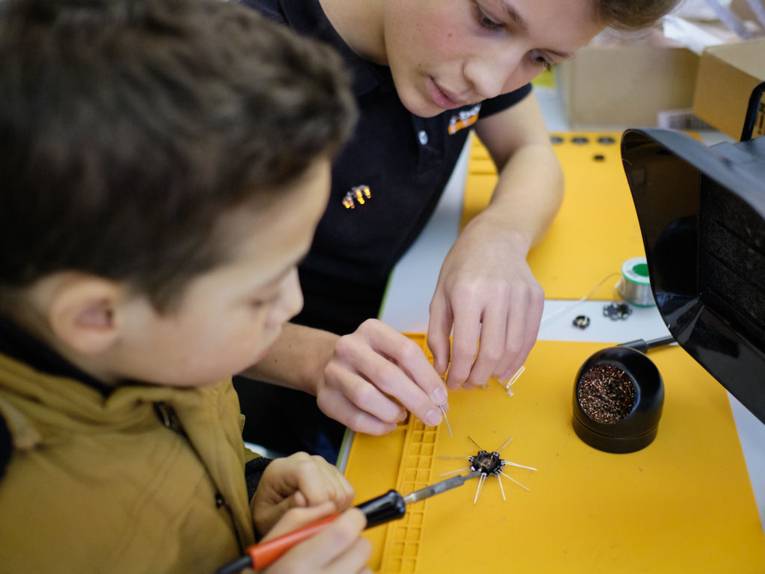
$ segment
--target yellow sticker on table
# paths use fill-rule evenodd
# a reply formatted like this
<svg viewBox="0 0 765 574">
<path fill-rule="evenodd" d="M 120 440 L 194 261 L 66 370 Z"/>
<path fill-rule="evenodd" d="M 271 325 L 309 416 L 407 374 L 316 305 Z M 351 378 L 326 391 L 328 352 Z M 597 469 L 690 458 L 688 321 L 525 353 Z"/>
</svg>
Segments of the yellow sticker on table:
<svg viewBox="0 0 765 574">
<path fill-rule="evenodd" d="M 504 471 L 530 488 L 530 493 L 504 478 L 505 502 L 496 479 L 489 476 L 475 505 L 476 481 L 409 507 L 406 518 L 372 529 L 365 534 L 373 543 L 372 569 L 385 574 L 459 572 L 568 573 L 716 573 L 761 574 L 765 571 L 765 541 L 726 393 L 721 386 L 679 348 L 668 348 L 650 354 L 665 379 L 665 405 L 656 440 L 644 450 L 629 454 L 608 454 L 589 447 L 576 436 L 571 426 L 573 378 L 586 357 L 603 346 L 599 344 L 539 341 L 526 363 L 527 371 L 513 387 L 515 395 L 510 398 L 495 381 L 485 390 L 451 392 L 449 418 L 455 434 L 450 438 L 444 427 L 430 429 L 411 419 L 388 437 L 355 436 L 346 471 L 360 502 L 396 487 L 402 494 L 443 478 L 443 474 L 468 465 L 464 458 L 477 452 L 469 437 L 488 450 L 496 449 L 511 435 L 513 441 L 501 452 L 503 458 L 539 469 L 535 472 L 506 466 Z"/>
<path fill-rule="evenodd" d="M 621 161 L 620 144 L 621 132 L 607 132 L 589 133 L 574 132 L 554 134 L 560 141 L 553 146 L 565 174 L 565 195 L 561 209 L 545 236 L 529 255 L 529 263 L 547 298 L 556 299 L 578 299 L 586 295 L 598 282 L 611 273 L 617 274 L 613 279 L 605 282 L 592 296 L 596 299 L 612 299 L 621 264 L 627 259 L 645 254 L 637 219 Z M 474 137 L 472 144 L 465 189 L 462 226 L 487 206 L 497 181 L 496 171 L 485 147 Z"/>
</svg>

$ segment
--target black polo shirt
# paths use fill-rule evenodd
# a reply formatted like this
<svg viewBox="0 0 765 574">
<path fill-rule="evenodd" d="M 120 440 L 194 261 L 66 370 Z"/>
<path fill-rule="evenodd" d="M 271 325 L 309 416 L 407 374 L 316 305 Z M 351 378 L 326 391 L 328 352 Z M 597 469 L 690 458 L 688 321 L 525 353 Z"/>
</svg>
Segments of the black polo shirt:
<svg viewBox="0 0 765 574">
<path fill-rule="evenodd" d="M 331 195 L 327 209 L 319 224 L 313 244 L 299 271 L 305 297 L 305 307 L 297 322 L 342 333 L 351 332 L 365 318 L 377 316 L 390 271 L 427 223 L 450 177 L 474 122 L 478 119 L 506 109 L 526 97 L 531 88 L 527 85 L 511 93 L 474 105 L 447 111 L 433 118 L 421 118 L 410 113 L 399 100 L 389 68 L 368 62 L 354 53 L 333 28 L 317 0 L 241 0 L 247 5 L 305 35 L 329 43 L 340 53 L 353 76 L 353 88 L 360 111 L 360 120 L 351 140 L 340 153 L 333 166 Z M 364 193 L 367 188 L 370 193 L 369 199 Z M 358 201 L 357 192 L 365 203 Z"/>
</svg>

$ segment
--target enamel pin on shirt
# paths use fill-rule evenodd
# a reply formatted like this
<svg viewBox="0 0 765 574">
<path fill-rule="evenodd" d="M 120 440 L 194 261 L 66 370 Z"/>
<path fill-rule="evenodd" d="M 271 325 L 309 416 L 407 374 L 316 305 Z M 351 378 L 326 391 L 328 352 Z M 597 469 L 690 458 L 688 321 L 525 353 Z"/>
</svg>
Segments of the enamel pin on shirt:
<svg viewBox="0 0 765 574">
<path fill-rule="evenodd" d="M 370 187 L 366 185 L 359 185 L 351 188 L 343 197 L 342 202 L 343 206 L 347 209 L 355 209 L 356 204 L 363 205 L 372 198 L 372 193 Z"/>
</svg>

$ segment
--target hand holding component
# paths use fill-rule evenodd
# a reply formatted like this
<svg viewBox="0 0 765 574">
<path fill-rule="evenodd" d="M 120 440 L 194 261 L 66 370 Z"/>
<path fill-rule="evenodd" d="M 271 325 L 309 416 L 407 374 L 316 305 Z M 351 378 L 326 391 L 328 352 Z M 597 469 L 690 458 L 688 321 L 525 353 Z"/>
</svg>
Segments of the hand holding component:
<svg viewBox="0 0 765 574">
<path fill-rule="evenodd" d="M 520 367 L 536 341 L 543 309 L 544 293 L 528 267 L 526 255 L 531 242 L 516 233 L 505 229 L 491 219 L 477 216 L 465 229 L 445 259 L 431 304 L 428 331 L 428 344 L 434 356 L 436 370 L 440 373 L 448 372 L 447 385 L 451 388 L 483 386 L 491 376 L 498 377 L 501 382 L 507 381 Z M 449 339 L 450 333 L 453 337 L 451 349 Z"/>
<path fill-rule="evenodd" d="M 441 407 L 447 403 L 446 387 L 440 377 L 417 344 L 391 327 L 376 319 L 370 319 L 362 324 L 355 332 L 338 339 L 333 353 L 317 386 L 317 404 L 324 413 L 356 431 L 377 435 L 384 434 L 395 429 L 395 425 L 405 417 L 408 410 L 429 426 L 435 426 L 442 421 Z"/>
</svg>

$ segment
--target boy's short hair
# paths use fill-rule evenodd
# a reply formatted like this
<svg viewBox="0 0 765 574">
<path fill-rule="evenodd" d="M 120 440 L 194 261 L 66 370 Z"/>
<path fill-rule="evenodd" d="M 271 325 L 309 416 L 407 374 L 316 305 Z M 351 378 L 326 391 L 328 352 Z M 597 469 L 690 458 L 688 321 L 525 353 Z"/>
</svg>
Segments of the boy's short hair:
<svg viewBox="0 0 765 574">
<path fill-rule="evenodd" d="M 297 179 L 318 156 L 335 152 L 349 134 L 355 118 L 354 102 L 339 58 L 327 47 L 303 38 L 244 7 L 219 0 L 1 0 L 0 11 L 0 292 L 14 293 L 52 272 L 74 270 L 128 283 L 162 311 L 172 305 L 190 279 L 224 261 L 226 253 L 211 238 L 222 215 L 234 208 L 274 193 Z"/>
</svg>

